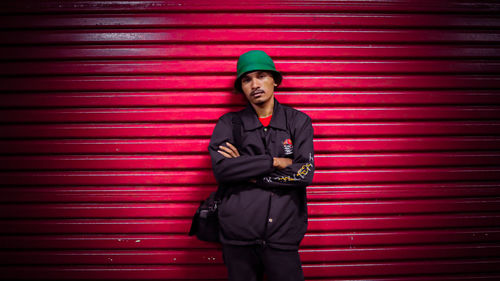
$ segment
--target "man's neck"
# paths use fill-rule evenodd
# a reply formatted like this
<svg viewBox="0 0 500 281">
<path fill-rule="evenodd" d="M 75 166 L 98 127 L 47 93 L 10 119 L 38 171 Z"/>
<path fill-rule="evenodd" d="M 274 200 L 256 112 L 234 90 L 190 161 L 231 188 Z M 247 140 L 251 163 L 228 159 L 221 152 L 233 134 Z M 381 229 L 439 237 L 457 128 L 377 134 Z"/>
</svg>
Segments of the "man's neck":
<svg viewBox="0 0 500 281">
<path fill-rule="evenodd" d="M 265 103 L 257 105 L 255 104 L 251 104 L 257 114 L 257 116 L 261 118 L 266 117 L 267 117 L 273 114 L 274 106 L 274 98 L 271 98 L 270 100 Z"/>
</svg>

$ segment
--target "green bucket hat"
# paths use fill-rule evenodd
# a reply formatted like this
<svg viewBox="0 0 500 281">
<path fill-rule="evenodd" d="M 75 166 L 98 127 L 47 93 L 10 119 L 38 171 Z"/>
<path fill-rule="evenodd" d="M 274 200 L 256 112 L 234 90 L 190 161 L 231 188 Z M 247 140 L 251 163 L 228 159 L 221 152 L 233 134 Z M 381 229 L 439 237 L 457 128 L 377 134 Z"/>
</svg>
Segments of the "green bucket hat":
<svg viewBox="0 0 500 281">
<path fill-rule="evenodd" d="M 282 80 L 282 74 L 276 70 L 273 60 L 263 51 L 259 50 L 251 50 L 241 55 L 238 60 L 237 65 L 237 77 L 234 84 L 235 89 L 242 93 L 241 84 L 241 79 L 244 74 L 254 71 L 259 70 L 263 70 L 270 71 L 273 75 L 274 80 L 279 87 Z"/>
</svg>

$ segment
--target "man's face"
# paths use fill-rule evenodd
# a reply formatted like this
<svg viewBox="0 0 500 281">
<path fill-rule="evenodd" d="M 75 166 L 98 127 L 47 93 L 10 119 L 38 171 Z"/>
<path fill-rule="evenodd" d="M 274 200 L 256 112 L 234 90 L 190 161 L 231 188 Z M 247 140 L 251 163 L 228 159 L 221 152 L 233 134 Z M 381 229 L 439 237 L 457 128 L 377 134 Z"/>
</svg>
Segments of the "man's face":
<svg viewBox="0 0 500 281">
<path fill-rule="evenodd" d="M 274 98 L 274 92 L 275 82 L 273 77 L 271 73 L 266 71 L 254 71 L 246 74 L 242 77 L 241 82 L 243 92 L 248 101 L 253 104 L 259 105 L 264 103 Z"/>
</svg>

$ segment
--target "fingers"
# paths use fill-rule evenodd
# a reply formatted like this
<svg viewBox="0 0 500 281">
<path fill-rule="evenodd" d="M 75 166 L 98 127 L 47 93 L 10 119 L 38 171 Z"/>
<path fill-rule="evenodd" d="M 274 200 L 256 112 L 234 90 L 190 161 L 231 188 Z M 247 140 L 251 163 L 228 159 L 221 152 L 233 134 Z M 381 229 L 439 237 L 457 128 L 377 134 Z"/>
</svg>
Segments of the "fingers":
<svg viewBox="0 0 500 281">
<path fill-rule="evenodd" d="M 234 157 L 229 154 L 223 151 L 219 150 L 218 149 L 218 153 L 222 154 L 224 157 L 228 158 L 232 158 Z"/>
<path fill-rule="evenodd" d="M 231 144 L 232 143 L 226 142 L 226 145 L 233 151 L 236 156 L 236 157 L 240 156 L 240 155 L 236 147 Z"/>
<path fill-rule="evenodd" d="M 277 157 L 273 158 L 273 165 L 274 167 L 279 169 L 283 169 L 293 164 L 293 160 L 289 158 L 280 158 Z"/>
<path fill-rule="evenodd" d="M 230 148 L 223 146 L 219 146 L 219 150 L 224 152 L 230 155 L 229 159 L 230 158 L 234 158 L 237 157 L 233 150 L 230 149 Z"/>
<path fill-rule="evenodd" d="M 222 154 L 224 157 L 229 158 L 235 158 L 240 156 L 240 155 L 237 149 L 233 145 L 228 142 L 225 143 L 229 146 L 228 147 L 220 145 L 219 148 L 218 152 Z"/>
</svg>

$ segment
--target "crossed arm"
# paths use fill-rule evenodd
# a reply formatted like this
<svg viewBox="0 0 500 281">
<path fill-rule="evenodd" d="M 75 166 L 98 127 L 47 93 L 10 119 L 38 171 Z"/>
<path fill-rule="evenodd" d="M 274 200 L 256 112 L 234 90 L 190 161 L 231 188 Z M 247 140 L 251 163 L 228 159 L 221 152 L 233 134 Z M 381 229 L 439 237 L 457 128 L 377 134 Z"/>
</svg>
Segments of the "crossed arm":
<svg viewBox="0 0 500 281">
<path fill-rule="evenodd" d="M 217 152 L 223 155 L 224 157 L 229 158 L 235 158 L 240 156 L 239 152 L 235 146 L 228 142 L 226 142 L 226 146 L 221 145 L 219 146 L 219 150 Z M 273 167 L 279 169 L 284 169 L 289 166 L 293 164 L 292 159 L 288 158 L 285 158 L 273 157 Z"/>
<path fill-rule="evenodd" d="M 212 163 L 212 168 L 216 179 L 219 183 L 224 182 L 229 182 L 248 181 L 255 182 L 260 186 L 264 188 L 268 187 L 273 188 L 305 186 L 311 184 L 314 171 L 313 142 L 313 129 L 309 118 L 305 117 L 298 121 L 296 128 L 293 128 L 295 137 L 294 142 L 293 159 L 287 158 L 274 157 L 269 154 L 249 155 L 241 154 L 233 144 L 231 120 L 225 114 L 219 121 L 214 129 L 208 148 Z"/>
</svg>

